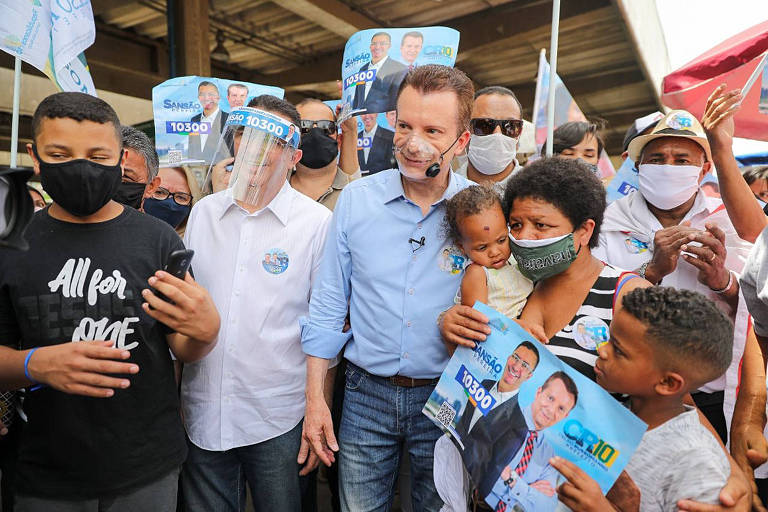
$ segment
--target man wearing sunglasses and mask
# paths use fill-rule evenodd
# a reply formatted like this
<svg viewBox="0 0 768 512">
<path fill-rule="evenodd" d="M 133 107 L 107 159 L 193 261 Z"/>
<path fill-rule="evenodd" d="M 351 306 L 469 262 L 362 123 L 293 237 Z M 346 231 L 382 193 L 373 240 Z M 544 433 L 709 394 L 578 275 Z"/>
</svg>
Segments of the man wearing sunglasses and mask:
<svg viewBox="0 0 768 512">
<path fill-rule="evenodd" d="M 457 167 L 456 172 L 477 183 L 494 183 L 502 191 L 507 181 L 520 166 L 516 158 L 519 140 L 523 126 L 521 105 L 512 91 L 502 86 L 490 86 L 476 92 L 470 125 L 471 138 L 467 152 L 468 160 L 465 166 Z"/>
<path fill-rule="evenodd" d="M 356 160 L 356 122 L 352 118 L 341 124 L 343 142 L 340 150 L 338 138 L 338 127 L 335 114 L 328 105 L 317 99 L 307 98 L 295 105 L 301 117 L 301 141 L 302 157 L 289 178 L 290 185 L 296 190 L 333 210 L 343 187 L 358 177 L 359 170 Z M 342 166 L 351 171 L 346 173 Z"/>
</svg>

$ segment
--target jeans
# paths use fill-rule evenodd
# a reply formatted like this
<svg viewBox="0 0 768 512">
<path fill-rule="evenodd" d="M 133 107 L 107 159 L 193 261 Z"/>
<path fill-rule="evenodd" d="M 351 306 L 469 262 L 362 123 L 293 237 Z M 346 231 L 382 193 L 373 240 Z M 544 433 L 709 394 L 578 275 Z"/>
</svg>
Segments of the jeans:
<svg viewBox="0 0 768 512">
<path fill-rule="evenodd" d="M 390 511 L 401 457 L 404 449 L 408 452 L 411 464 L 411 501 L 415 512 L 437 512 L 443 505 L 435 488 L 432 469 L 435 443 L 442 433 L 435 424 L 421 412 L 435 386 L 405 387 L 395 386 L 385 378 L 374 376 L 348 362 L 342 418 L 339 434 L 339 473 L 342 511 L 349 512 Z"/>
<path fill-rule="evenodd" d="M 179 476 L 179 467 L 165 476 L 136 489 L 129 491 L 117 496 L 83 500 L 61 500 L 20 495 L 16 496 L 15 512 L 130 512 L 141 511 L 164 512 L 175 512 L 177 504 L 177 495 Z"/>
<path fill-rule="evenodd" d="M 302 421 L 295 428 L 277 437 L 254 445 L 235 448 L 225 451 L 210 451 L 202 449 L 189 442 L 189 455 L 183 467 L 181 485 L 186 512 L 242 512 L 245 508 L 246 482 L 250 488 L 255 512 L 301 512 L 301 489 L 299 475 L 300 467 L 297 460 L 302 430 Z"/>
</svg>

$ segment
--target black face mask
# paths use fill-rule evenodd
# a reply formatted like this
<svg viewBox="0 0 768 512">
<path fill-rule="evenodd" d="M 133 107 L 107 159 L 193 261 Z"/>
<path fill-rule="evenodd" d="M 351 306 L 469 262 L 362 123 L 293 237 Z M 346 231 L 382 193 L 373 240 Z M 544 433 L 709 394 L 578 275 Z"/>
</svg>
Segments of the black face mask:
<svg viewBox="0 0 768 512">
<path fill-rule="evenodd" d="M 122 181 L 113 199 L 117 202 L 138 210 L 140 208 L 147 183 L 127 182 Z"/>
<path fill-rule="evenodd" d="M 75 216 L 86 216 L 91 215 L 108 203 L 115 195 L 122 181 L 122 169 L 119 161 L 116 165 L 103 165 L 84 159 L 80 159 L 59 163 L 49 163 L 42 160 L 39 155 L 34 145 L 33 150 L 39 163 L 42 186 L 56 204 Z"/>
<path fill-rule="evenodd" d="M 307 133 L 301 135 L 301 147 L 303 154 L 300 163 L 305 166 L 311 169 L 319 169 L 324 167 L 331 163 L 336 157 L 338 153 L 338 146 L 336 141 L 327 135 L 319 128 L 313 128 Z"/>
</svg>

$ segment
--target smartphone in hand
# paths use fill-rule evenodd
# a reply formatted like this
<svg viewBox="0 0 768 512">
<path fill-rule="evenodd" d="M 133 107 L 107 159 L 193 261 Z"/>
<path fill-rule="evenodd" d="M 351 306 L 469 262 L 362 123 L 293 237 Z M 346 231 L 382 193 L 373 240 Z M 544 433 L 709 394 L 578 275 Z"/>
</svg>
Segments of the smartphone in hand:
<svg viewBox="0 0 768 512">
<path fill-rule="evenodd" d="M 173 276 L 183 280 L 190 267 L 194 251 L 189 249 L 175 250 L 169 255 L 163 270 Z M 153 293 L 159 298 L 174 305 L 174 302 L 158 291 L 153 289 L 152 288 Z"/>
</svg>

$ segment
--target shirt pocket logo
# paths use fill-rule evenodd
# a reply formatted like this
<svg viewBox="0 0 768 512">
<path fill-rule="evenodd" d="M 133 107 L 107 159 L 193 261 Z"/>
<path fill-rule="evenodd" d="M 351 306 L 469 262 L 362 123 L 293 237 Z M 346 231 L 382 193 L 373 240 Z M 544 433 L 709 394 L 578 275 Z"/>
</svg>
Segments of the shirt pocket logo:
<svg viewBox="0 0 768 512">
<path fill-rule="evenodd" d="M 438 266 L 441 271 L 456 275 L 462 273 L 465 268 L 469 263 L 469 259 L 464 255 L 462 251 L 452 245 L 446 247 L 439 253 L 438 260 Z"/>
<path fill-rule="evenodd" d="M 262 261 L 262 265 L 266 272 L 275 275 L 283 274 L 287 269 L 289 265 L 289 258 L 286 252 L 278 248 L 272 248 L 266 252 Z"/>
</svg>

